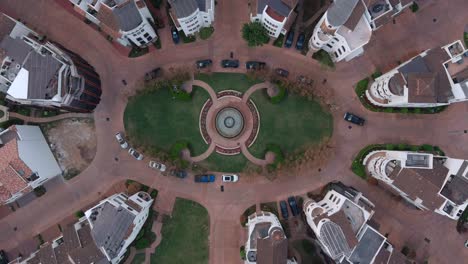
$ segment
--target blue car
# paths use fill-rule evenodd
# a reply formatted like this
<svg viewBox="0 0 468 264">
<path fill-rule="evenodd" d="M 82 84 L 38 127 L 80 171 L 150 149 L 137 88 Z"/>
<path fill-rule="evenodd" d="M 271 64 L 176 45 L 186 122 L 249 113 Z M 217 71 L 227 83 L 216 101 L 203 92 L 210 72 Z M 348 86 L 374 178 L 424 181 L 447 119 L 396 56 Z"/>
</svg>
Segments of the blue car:
<svg viewBox="0 0 468 264">
<path fill-rule="evenodd" d="M 196 175 L 195 178 L 195 182 L 207 183 L 214 182 L 215 180 L 215 175 L 211 174 L 205 174 L 203 175 Z"/>
<path fill-rule="evenodd" d="M 300 213 L 296 200 L 294 196 L 292 196 L 288 198 L 288 202 L 291 209 L 291 211 L 293 215 L 294 216 L 299 215 L 297 214 L 301 214 Z"/>
<path fill-rule="evenodd" d="M 280 201 L 280 206 L 282 217 L 286 220 L 287 220 L 289 216 L 288 212 L 287 203 L 284 201 Z"/>
<path fill-rule="evenodd" d="M 301 33 L 298 38 L 296 44 L 296 49 L 298 50 L 302 50 L 303 48 L 304 43 L 305 39 L 305 34 L 303 33 Z"/>
<path fill-rule="evenodd" d="M 172 39 L 175 44 L 178 44 L 180 40 L 180 38 L 177 30 L 174 26 L 171 30 Z"/>
<path fill-rule="evenodd" d="M 285 42 L 285 46 L 286 48 L 290 48 L 292 45 L 294 38 L 294 32 L 292 31 L 290 31 L 287 36 L 287 38 Z"/>
</svg>

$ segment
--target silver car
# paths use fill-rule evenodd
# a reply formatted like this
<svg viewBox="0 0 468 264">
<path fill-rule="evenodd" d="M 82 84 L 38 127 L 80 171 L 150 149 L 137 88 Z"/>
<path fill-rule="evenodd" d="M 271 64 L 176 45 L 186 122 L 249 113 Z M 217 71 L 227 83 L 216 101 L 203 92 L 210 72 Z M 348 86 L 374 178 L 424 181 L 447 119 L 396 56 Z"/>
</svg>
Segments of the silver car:
<svg viewBox="0 0 468 264">
<path fill-rule="evenodd" d="M 149 164 L 149 166 L 150 168 L 158 170 L 162 172 L 166 171 L 166 165 L 154 161 L 150 161 Z"/>
<path fill-rule="evenodd" d="M 222 177 L 222 181 L 225 182 L 237 182 L 239 178 L 240 177 L 236 174 L 223 174 Z"/>
<path fill-rule="evenodd" d="M 115 136 L 117 140 L 121 147 L 121 148 L 125 149 L 128 148 L 128 144 L 124 138 L 123 134 L 121 132 L 117 132 Z"/>
<path fill-rule="evenodd" d="M 135 159 L 139 160 L 143 160 L 144 156 L 138 152 L 133 148 L 130 148 L 128 152 L 129 152 L 129 154 L 133 156 Z"/>
</svg>

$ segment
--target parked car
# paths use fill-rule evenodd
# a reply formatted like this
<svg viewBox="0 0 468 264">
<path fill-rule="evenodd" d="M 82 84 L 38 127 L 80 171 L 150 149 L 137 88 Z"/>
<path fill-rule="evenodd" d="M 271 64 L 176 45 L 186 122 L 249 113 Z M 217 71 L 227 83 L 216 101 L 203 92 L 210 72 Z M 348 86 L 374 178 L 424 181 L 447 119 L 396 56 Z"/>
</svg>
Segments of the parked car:
<svg viewBox="0 0 468 264">
<path fill-rule="evenodd" d="M 290 196 L 292 197 L 288 197 L 288 202 L 291 209 L 291 211 L 293 215 L 294 216 L 298 215 L 300 212 L 300 211 L 297 204 L 296 200 L 294 196 Z"/>
<path fill-rule="evenodd" d="M 302 50 L 303 48 L 304 43 L 305 39 L 305 34 L 303 33 L 301 33 L 298 37 L 296 44 L 296 49 L 298 50 Z"/>
<path fill-rule="evenodd" d="M 239 66 L 239 60 L 222 60 L 221 65 L 224 68 L 238 68 Z"/>
<path fill-rule="evenodd" d="M 358 125 L 363 126 L 366 120 L 358 116 L 348 112 L 346 112 L 344 116 L 344 120 L 348 121 L 349 122 Z"/>
<path fill-rule="evenodd" d="M 222 181 L 225 182 L 237 182 L 239 178 L 240 177 L 236 174 L 223 174 L 222 177 Z"/>
<path fill-rule="evenodd" d="M 254 70 L 260 70 L 265 68 L 266 64 L 265 62 L 255 61 L 247 61 L 246 63 L 246 67 L 249 71 L 250 69 Z"/>
<path fill-rule="evenodd" d="M 146 73 L 144 78 L 145 82 L 151 81 L 152 80 L 160 76 L 161 68 L 159 67 L 157 68 L 156 68 L 151 71 Z"/>
<path fill-rule="evenodd" d="M 186 178 L 187 176 L 187 172 L 183 170 L 171 170 L 170 173 L 171 176 L 174 176 L 180 178 Z"/>
<path fill-rule="evenodd" d="M 278 75 L 283 77 L 287 77 L 289 76 L 289 72 L 287 70 L 280 68 L 276 68 L 275 71 L 277 75 L 278 73 Z"/>
<path fill-rule="evenodd" d="M 206 59 L 204 60 L 200 60 L 196 61 L 196 65 L 198 69 L 205 68 L 212 64 L 212 60 L 210 59 Z"/>
<path fill-rule="evenodd" d="M 149 167 L 160 171 L 162 172 L 166 171 L 166 165 L 164 165 L 164 164 L 153 161 L 149 161 Z"/>
<path fill-rule="evenodd" d="M 0 250 L 0 264 L 8 264 L 9 262 L 9 261 L 6 254 L 4 250 Z"/>
<path fill-rule="evenodd" d="M 287 205 L 286 201 L 282 200 L 281 202 L 280 200 L 280 206 L 282 217 L 287 220 L 289 216 Z"/>
<path fill-rule="evenodd" d="M 172 27 L 171 30 L 172 39 L 175 44 L 178 44 L 180 40 L 179 34 L 176 28 L 174 27 Z"/>
<path fill-rule="evenodd" d="M 117 132 L 115 136 L 117 140 L 121 147 L 121 148 L 125 149 L 128 148 L 128 144 L 124 138 L 123 134 L 121 132 Z"/>
<path fill-rule="evenodd" d="M 215 175 L 211 174 L 205 174 L 203 175 L 195 175 L 195 182 L 200 182 L 205 183 L 214 182 L 215 180 Z"/>
<path fill-rule="evenodd" d="M 287 34 L 286 42 L 285 40 L 285 46 L 286 48 L 290 48 L 292 45 L 294 38 L 294 33 L 295 32 L 291 31 Z"/>
<path fill-rule="evenodd" d="M 136 151 L 134 148 L 130 148 L 128 152 L 129 152 L 129 154 L 133 156 L 135 159 L 139 160 L 143 160 L 144 156 L 143 158 L 143 155 Z"/>
</svg>

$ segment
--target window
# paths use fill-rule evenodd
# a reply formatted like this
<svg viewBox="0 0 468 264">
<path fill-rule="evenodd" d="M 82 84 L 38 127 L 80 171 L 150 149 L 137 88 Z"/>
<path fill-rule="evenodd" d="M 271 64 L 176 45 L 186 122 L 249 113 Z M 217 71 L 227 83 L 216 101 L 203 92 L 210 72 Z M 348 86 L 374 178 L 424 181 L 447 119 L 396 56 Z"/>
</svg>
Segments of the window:
<svg viewBox="0 0 468 264">
<path fill-rule="evenodd" d="M 138 36 L 137 41 L 141 41 L 140 42 L 143 40 L 140 36 L 139 38 Z"/>
<path fill-rule="evenodd" d="M 326 44 L 327 47 L 331 48 L 333 47 L 329 44 Z M 318 43 L 317 44 L 318 46 Z"/>
<path fill-rule="evenodd" d="M 144 36 L 146 38 L 148 38 L 149 34 L 150 33 L 145 33 Z"/>
<path fill-rule="evenodd" d="M 334 52 L 335 57 L 338 58 L 338 56 L 337 52 Z"/>
</svg>

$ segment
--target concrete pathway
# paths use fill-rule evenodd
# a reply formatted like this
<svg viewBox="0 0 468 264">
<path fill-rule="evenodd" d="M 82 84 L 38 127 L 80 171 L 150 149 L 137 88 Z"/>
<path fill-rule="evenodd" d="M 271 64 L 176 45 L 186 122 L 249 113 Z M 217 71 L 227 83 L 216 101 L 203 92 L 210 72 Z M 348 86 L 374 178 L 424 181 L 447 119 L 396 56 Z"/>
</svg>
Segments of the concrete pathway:
<svg viewBox="0 0 468 264">
<path fill-rule="evenodd" d="M 9 120 L 9 114 L 8 107 L 1 105 L 0 106 L 0 111 L 3 112 L 3 116 L 1 117 L 0 118 L 0 123 L 4 122 Z"/>
<path fill-rule="evenodd" d="M 87 113 L 68 113 L 60 114 L 55 116 L 47 117 L 37 117 L 25 116 L 18 113 L 12 112 L 11 111 L 9 117 L 17 118 L 22 120 L 28 123 L 30 122 L 35 123 L 45 123 L 71 118 L 93 118 L 94 116 L 93 114 Z"/>
</svg>

